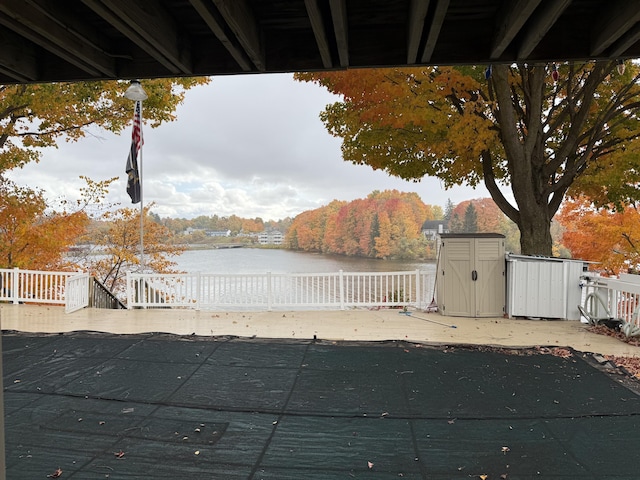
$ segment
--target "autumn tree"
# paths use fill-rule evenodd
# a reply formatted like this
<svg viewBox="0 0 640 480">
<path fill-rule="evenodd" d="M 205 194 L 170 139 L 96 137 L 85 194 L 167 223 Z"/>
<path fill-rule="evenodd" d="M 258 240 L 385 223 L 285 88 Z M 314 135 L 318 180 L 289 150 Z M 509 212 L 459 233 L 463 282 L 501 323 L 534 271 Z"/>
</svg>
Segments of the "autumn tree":
<svg viewBox="0 0 640 480">
<path fill-rule="evenodd" d="M 262 232 L 265 228 L 264 223 L 262 219 L 258 217 L 254 219 L 242 219 L 242 226 L 241 231 L 245 233 L 257 233 Z"/>
<path fill-rule="evenodd" d="M 505 235 L 505 249 L 509 252 L 516 253 L 520 252 L 519 232 L 517 227 L 498 207 L 492 198 L 485 197 L 468 200 L 463 201 L 451 208 L 451 215 L 452 219 L 449 223 L 449 231 L 453 233 L 464 231 L 464 225 L 465 215 L 471 203 L 475 211 L 477 230 L 478 233 L 500 233 Z M 554 235 L 554 254 L 556 251 L 555 244 L 556 238 Z"/>
<path fill-rule="evenodd" d="M 48 208 L 43 192 L 26 187 L 22 187 L 0 177 L 0 268 L 15 268 L 49 270 L 60 270 L 67 267 L 64 254 L 83 232 L 89 221 L 85 211 L 52 210 Z"/>
<path fill-rule="evenodd" d="M 640 269 L 640 213 L 636 206 L 628 206 L 620 211 L 613 211 L 609 209 L 596 209 L 590 201 L 585 196 L 566 202 L 559 215 L 559 220 L 565 229 L 562 239 L 563 244 L 569 249 L 574 257 L 593 261 L 592 268 L 608 274 L 616 275 L 622 272 L 630 272 L 637 273 Z"/>
<path fill-rule="evenodd" d="M 62 270 L 77 267 L 68 255 L 69 248 L 80 241 L 95 213 L 113 206 L 105 203 L 109 185 L 118 178 L 101 181 L 94 181 L 86 177 L 81 177 L 87 184 L 79 190 L 80 196 L 75 202 L 61 198 L 53 204 L 48 204 L 42 191 L 18 185 L 0 176 L 0 268 L 15 267 L 42 270 Z"/>
<path fill-rule="evenodd" d="M 425 256 L 426 250 L 425 240 L 421 234 L 421 227 L 425 220 L 432 219 L 442 215 L 441 210 L 424 204 L 415 193 L 403 193 L 394 191 L 372 192 L 367 198 L 346 202 L 333 201 L 328 205 L 315 210 L 304 212 L 295 218 L 286 236 L 285 245 L 289 248 L 347 255 L 380 258 L 415 258 Z"/>
<path fill-rule="evenodd" d="M 152 220 L 148 213 L 153 205 L 148 205 L 143 208 L 143 240 L 144 252 L 140 251 L 140 209 L 128 208 L 121 208 L 115 211 L 108 211 L 103 214 L 102 219 L 106 227 L 90 235 L 91 242 L 97 249 L 101 255 L 90 256 L 80 267 L 88 271 L 114 292 L 122 292 L 127 271 L 140 271 L 166 273 L 178 273 L 175 269 L 176 262 L 170 259 L 184 252 L 184 247 L 173 241 L 174 237 L 172 233 L 167 227 Z"/>
<path fill-rule="evenodd" d="M 638 79 L 640 67 L 627 61 L 625 73 L 617 73 L 616 62 L 589 62 L 554 65 L 554 69 L 540 64 L 493 65 L 490 69 L 467 66 L 353 70 L 296 74 L 297 80 L 316 82 L 344 99 L 327 106 L 321 117 L 329 132 L 343 140 L 342 151 L 344 160 L 378 169 L 405 179 L 418 180 L 425 176 L 439 177 L 447 188 L 461 183 L 473 186 L 483 182 L 498 206 L 519 228 L 522 254 L 552 255 L 551 222 L 566 195 L 584 193 L 601 205 L 613 204 L 620 207 L 640 196 L 637 186 L 640 174 L 638 150 L 640 94 Z M 501 186 L 510 186 L 514 202 L 507 198 Z"/>
<path fill-rule="evenodd" d="M 463 201 L 452 207 L 451 215 L 456 216 L 461 220 L 460 231 L 466 231 L 465 226 L 473 222 L 475 232 L 486 233 L 503 233 L 503 222 L 506 217 L 491 198 L 477 198 Z"/>
</svg>

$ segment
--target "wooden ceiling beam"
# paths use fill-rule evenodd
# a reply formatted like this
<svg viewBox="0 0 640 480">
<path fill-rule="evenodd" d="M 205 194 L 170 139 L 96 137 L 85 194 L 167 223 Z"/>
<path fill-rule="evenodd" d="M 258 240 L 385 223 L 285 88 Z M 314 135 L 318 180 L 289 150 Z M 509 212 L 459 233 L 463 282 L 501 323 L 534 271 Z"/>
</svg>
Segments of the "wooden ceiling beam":
<svg viewBox="0 0 640 480">
<path fill-rule="evenodd" d="M 37 63 L 37 59 L 35 49 L 31 44 L 25 42 L 24 39 L 10 31 L 2 29 L 0 32 L 0 72 L 18 82 L 27 83 L 37 81 L 39 77 Z"/>
<path fill-rule="evenodd" d="M 322 61 L 324 68 L 330 69 L 333 68 L 333 63 L 327 34 L 324 23 L 318 3 L 318 0 L 305 0 L 305 4 L 307 12 Z"/>
<path fill-rule="evenodd" d="M 545 3 L 534 13 L 525 31 L 517 53 L 517 60 L 529 57 L 533 51 L 569 5 L 572 0 L 553 0 L 555 1 Z"/>
<path fill-rule="evenodd" d="M 542 0 L 512 0 L 504 4 L 508 6 L 503 11 L 502 16 L 498 23 L 497 31 L 490 54 L 490 59 L 495 60 L 499 59 L 531 16 Z"/>
<path fill-rule="evenodd" d="M 345 0 L 330 0 L 329 4 L 330 4 L 331 13 L 338 51 L 340 66 L 344 68 L 349 67 L 349 50 L 348 27 L 347 5 Z"/>
<path fill-rule="evenodd" d="M 85 4 L 162 65 L 172 74 L 192 74 L 191 56 L 187 48 L 182 47 L 184 39 L 180 35 L 171 17 L 157 2 L 149 0 L 81 0 Z"/>
<path fill-rule="evenodd" d="M 407 41 L 407 64 L 411 65 L 417 63 L 419 50 L 424 30 L 425 23 L 430 1 L 431 0 L 411 0 L 410 7 Z"/>
<path fill-rule="evenodd" d="M 616 42 L 615 42 L 610 51 L 609 54 L 611 58 L 625 57 L 629 56 L 624 53 L 639 41 L 640 41 L 640 24 L 636 24 L 634 27 L 625 34 Z"/>
<path fill-rule="evenodd" d="M 0 4 L 0 23 L 27 39 L 34 44 L 46 50 L 92 76 L 115 75 L 115 61 L 80 34 L 77 26 L 78 20 L 73 21 L 68 15 L 63 17 L 57 14 L 55 22 L 47 13 L 46 2 L 39 4 L 33 1 L 15 0 L 3 0 Z"/>
<path fill-rule="evenodd" d="M 432 18 L 429 27 L 424 49 L 422 53 L 421 60 L 422 63 L 429 63 L 434 52 L 443 24 L 449 6 L 450 0 L 436 0 L 436 4 Z"/>
<path fill-rule="evenodd" d="M 259 26 L 254 14 L 249 4 L 246 0 L 212 0 L 226 23 L 235 36 L 249 58 L 257 70 L 261 72 L 266 71 L 266 63 L 262 45 Z"/>
<path fill-rule="evenodd" d="M 217 12 L 209 0 L 190 0 L 191 4 L 217 38 L 227 50 L 243 71 L 248 72 L 253 71 L 253 65 L 238 42 L 236 38 L 228 35 L 225 27 L 225 23 Z"/>
<path fill-rule="evenodd" d="M 620 0 L 606 9 L 606 14 L 593 26 L 594 38 L 591 47 L 591 55 L 596 56 L 603 54 L 606 50 L 626 33 L 635 26 L 640 19 L 640 10 L 636 1 Z"/>
</svg>

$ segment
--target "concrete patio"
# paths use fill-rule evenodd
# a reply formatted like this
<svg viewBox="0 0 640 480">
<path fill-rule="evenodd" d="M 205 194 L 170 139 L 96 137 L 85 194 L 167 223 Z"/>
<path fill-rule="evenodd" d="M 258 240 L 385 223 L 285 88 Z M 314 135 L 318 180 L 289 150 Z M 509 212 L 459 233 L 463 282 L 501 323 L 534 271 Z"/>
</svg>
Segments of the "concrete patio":
<svg viewBox="0 0 640 480">
<path fill-rule="evenodd" d="M 181 335 L 254 337 L 261 338 L 281 338 L 362 341 L 400 340 L 435 345 L 479 345 L 509 347 L 566 346 L 578 351 L 629 357 L 640 357 L 640 348 L 626 344 L 617 339 L 589 332 L 586 325 L 577 321 L 447 317 L 434 313 L 410 311 L 405 314 L 397 309 L 322 311 L 221 312 L 174 309 L 124 310 L 103 310 L 87 308 L 67 315 L 62 307 L 0 304 L 0 324 L 2 329 L 27 332 L 56 333 L 79 331 L 92 331 L 119 334 L 133 334 L 155 332 Z"/>
</svg>

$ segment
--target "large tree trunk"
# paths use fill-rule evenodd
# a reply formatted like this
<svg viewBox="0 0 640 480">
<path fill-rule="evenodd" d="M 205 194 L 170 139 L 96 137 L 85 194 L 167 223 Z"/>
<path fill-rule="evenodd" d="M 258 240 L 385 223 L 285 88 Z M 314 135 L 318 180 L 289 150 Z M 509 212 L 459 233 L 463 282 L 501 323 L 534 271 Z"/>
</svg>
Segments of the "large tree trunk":
<svg viewBox="0 0 640 480">
<path fill-rule="evenodd" d="M 520 231 L 520 237 L 521 253 L 524 255 L 529 255 L 552 256 L 552 239 L 550 230 L 551 224 L 551 219 L 546 205 L 529 204 L 527 205 L 519 205 L 520 215 L 517 224 Z"/>
<path fill-rule="evenodd" d="M 552 256 L 551 220 L 557 208 L 556 202 L 559 197 L 554 197 L 548 192 L 547 187 L 550 181 L 549 174 L 544 171 L 545 161 L 540 118 L 542 106 L 542 92 L 544 84 L 544 67 L 530 69 L 527 77 L 526 88 L 528 96 L 527 134 L 522 135 L 517 126 L 522 122 L 519 103 L 512 96 L 512 91 L 508 80 L 510 67 L 502 65 L 495 68 L 494 83 L 498 107 L 496 114 L 511 176 L 511 186 L 517 208 L 512 208 L 497 190 L 492 170 L 490 157 L 483 158 L 483 168 L 485 175 L 485 181 L 495 201 L 497 195 L 503 198 L 495 202 L 518 226 L 521 236 L 520 241 L 522 254 Z"/>
<path fill-rule="evenodd" d="M 534 200 L 534 196 L 529 192 L 525 192 L 526 188 L 512 188 L 518 208 L 513 207 L 499 189 L 495 180 L 491 166 L 491 154 L 487 150 L 483 154 L 483 160 L 484 183 L 496 204 L 518 227 L 520 234 L 521 253 L 527 255 L 552 256 L 551 221 L 555 212 L 554 208 L 543 201 L 541 204 Z M 518 182 L 521 186 L 527 182 Z"/>
</svg>

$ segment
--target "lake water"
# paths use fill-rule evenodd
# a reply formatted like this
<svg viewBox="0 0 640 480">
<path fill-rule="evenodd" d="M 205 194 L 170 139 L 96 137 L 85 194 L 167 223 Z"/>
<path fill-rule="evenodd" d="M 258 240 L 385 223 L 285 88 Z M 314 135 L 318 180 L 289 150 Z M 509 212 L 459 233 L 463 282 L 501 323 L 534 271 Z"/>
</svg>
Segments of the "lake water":
<svg viewBox="0 0 640 480">
<path fill-rule="evenodd" d="M 230 249 L 190 250 L 174 259 L 177 263 L 177 269 L 191 273 L 244 273 L 319 273 L 344 271 L 351 272 L 412 271 L 417 270 L 435 272 L 435 262 L 404 261 L 400 260 L 387 260 L 319 254 L 276 249 L 238 248 Z"/>
</svg>

